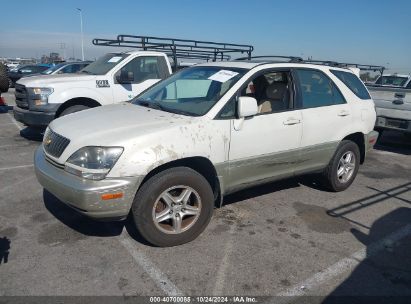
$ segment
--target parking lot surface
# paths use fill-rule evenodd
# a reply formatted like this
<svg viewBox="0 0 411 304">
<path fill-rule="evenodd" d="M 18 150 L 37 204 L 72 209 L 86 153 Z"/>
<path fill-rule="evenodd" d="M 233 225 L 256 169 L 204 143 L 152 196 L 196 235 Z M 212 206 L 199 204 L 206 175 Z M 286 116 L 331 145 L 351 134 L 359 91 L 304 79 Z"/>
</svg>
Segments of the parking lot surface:
<svg viewBox="0 0 411 304">
<path fill-rule="evenodd" d="M 42 189 L 36 180 L 33 168 L 33 153 L 40 144 L 41 135 L 15 122 L 11 111 L 0 116 L 0 296 L 29 295 L 209 295 L 288 296 L 312 295 L 324 297 L 336 295 L 411 295 L 411 143 L 400 135 L 388 132 L 369 155 L 352 186 L 342 193 L 328 193 L 317 186 L 312 177 L 295 178 L 250 189 L 226 197 L 222 208 L 216 209 L 210 224 L 203 234 L 193 242 L 173 248 L 154 248 L 143 242 L 128 224 L 96 222 L 79 215 Z M 11 91 L 4 96 L 9 104 L 14 105 Z"/>
</svg>

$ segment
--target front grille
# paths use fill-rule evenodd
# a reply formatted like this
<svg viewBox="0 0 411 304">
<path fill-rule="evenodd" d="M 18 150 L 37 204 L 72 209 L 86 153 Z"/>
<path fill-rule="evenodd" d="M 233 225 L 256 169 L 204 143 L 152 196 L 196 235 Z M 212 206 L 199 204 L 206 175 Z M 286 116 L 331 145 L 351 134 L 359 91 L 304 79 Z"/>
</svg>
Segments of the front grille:
<svg viewBox="0 0 411 304">
<path fill-rule="evenodd" d="M 15 83 L 15 101 L 17 106 L 24 109 L 28 109 L 29 105 L 28 104 L 28 95 L 26 87 L 23 85 Z"/>
<path fill-rule="evenodd" d="M 44 136 L 43 141 L 44 148 L 47 154 L 57 158 L 61 156 L 61 155 L 69 144 L 70 140 L 56 133 L 49 128 L 48 128 Z"/>
</svg>

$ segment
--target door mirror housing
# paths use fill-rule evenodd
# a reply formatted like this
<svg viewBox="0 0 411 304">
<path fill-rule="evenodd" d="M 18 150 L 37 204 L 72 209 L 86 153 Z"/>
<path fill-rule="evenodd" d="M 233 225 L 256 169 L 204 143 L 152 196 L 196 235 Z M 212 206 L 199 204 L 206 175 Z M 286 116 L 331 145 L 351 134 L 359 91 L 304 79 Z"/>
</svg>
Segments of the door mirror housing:
<svg viewBox="0 0 411 304">
<path fill-rule="evenodd" d="M 253 116 L 257 114 L 258 112 L 257 100 L 255 99 L 256 98 L 243 96 L 238 98 L 238 114 L 239 118 L 243 118 Z"/>
<path fill-rule="evenodd" d="M 134 82 L 134 73 L 131 71 L 127 71 L 123 69 L 120 72 L 120 76 L 119 74 L 116 78 L 118 83 L 123 84 L 129 84 Z"/>
</svg>

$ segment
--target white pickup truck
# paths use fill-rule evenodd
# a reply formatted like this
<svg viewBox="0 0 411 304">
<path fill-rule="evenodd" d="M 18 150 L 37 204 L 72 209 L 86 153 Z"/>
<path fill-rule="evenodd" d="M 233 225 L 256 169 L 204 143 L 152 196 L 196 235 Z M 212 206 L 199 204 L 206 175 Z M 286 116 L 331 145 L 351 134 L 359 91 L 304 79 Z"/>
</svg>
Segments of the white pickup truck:
<svg viewBox="0 0 411 304">
<path fill-rule="evenodd" d="M 16 107 L 14 109 L 14 118 L 26 125 L 36 127 L 45 127 L 55 118 L 86 109 L 102 105 L 107 105 L 131 99 L 160 80 L 168 77 L 171 73 L 171 66 L 166 54 L 157 52 L 141 51 L 120 53 L 110 53 L 103 56 L 83 69 L 78 74 L 44 75 L 19 79 L 15 86 Z"/>
<path fill-rule="evenodd" d="M 367 84 L 367 87 L 375 103 L 377 115 L 376 125 L 375 127 L 380 133 L 384 130 L 397 130 L 408 136 L 411 136 L 411 76 L 394 74 L 380 76 L 377 80 L 375 84 Z"/>
<path fill-rule="evenodd" d="M 15 92 L 17 106 L 14 110 L 14 118 L 28 126 L 39 127 L 45 127 L 54 119 L 72 113 L 94 107 L 127 101 L 132 99 L 160 80 L 164 79 L 171 75 L 172 69 L 169 58 L 172 58 L 174 70 L 178 68 L 178 59 L 184 58 L 199 61 L 209 61 L 228 60 L 233 53 L 247 54 L 249 57 L 254 48 L 250 45 L 243 45 L 221 42 L 215 42 L 168 38 L 127 35 L 119 35 L 114 39 L 94 39 L 93 44 L 98 46 L 124 47 L 137 49 L 136 51 L 120 53 L 109 53 L 89 65 L 76 74 L 68 75 L 55 75 L 25 78 L 20 80 L 16 83 Z"/>
</svg>

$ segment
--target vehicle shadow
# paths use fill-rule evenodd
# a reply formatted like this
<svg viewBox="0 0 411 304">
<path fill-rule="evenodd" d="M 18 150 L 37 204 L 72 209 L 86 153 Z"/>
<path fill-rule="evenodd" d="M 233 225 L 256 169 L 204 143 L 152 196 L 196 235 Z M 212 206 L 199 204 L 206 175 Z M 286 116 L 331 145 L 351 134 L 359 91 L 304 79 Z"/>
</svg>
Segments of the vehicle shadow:
<svg viewBox="0 0 411 304">
<path fill-rule="evenodd" d="M 120 221 L 98 221 L 87 217 L 79 213 L 62 202 L 52 194 L 46 190 L 43 190 L 43 201 L 47 210 L 57 219 L 63 224 L 80 233 L 89 236 L 108 237 L 119 236 L 125 228 L 130 236 L 139 243 L 150 246 L 140 235 L 133 224 L 133 220 L 130 215 L 126 220 Z"/>
<path fill-rule="evenodd" d="M 411 155 L 411 137 L 407 137 L 399 132 L 393 131 L 384 131 L 381 135 L 377 143 L 374 147 L 374 149 L 384 151 L 396 153 L 406 155 Z"/>
<path fill-rule="evenodd" d="M 21 136 L 26 139 L 33 141 L 37 141 L 41 142 L 43 139 L 45 129 L 44 128 L 40 128 L 26 127 L 20 131 L 20 136 Z"/>
<path fill-rule="evenodd" d="M 245 200 L 261 196 L 275 192 L 288 189 L 300 187 L 302 185 L 318 190 L 323 191 L 328 191 L 321 183 L 318 174 L 310 174 L 286 179 L 268 183 L 252 187 L 242 190 L 235 192 L 224 197 L 223 206 L 229 205 L 235 203 Z"/>
<path fill-rule="evenodd" d="M 409 303 L 411 294 L 411 261 L 410 257 L 411 247 L 411 227 L 410 223 L 411 215 L 411 208 L 401 207 L 377 219 L 372 225 L 368 234 L 366 234 L 356 229 L 351 229 L 351 232 L 357 240 L 366 246 L 365 257 L 355 269 L 351 273 L 348 278 L 332 291 L 322 303 L 326 304 L 333 303 Z"/>
</svg>

